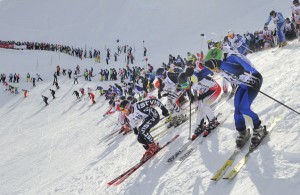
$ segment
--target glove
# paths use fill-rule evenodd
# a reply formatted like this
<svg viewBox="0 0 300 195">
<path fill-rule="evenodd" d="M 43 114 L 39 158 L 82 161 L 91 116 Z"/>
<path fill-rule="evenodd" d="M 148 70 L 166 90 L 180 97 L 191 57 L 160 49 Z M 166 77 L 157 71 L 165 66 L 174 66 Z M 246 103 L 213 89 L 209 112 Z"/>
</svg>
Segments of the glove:
<svg viewBox="0 0 300 195">
<path fill-rule="evenodd" d="M 164 97 L 165 97 L 169 95 L 169 93 L 166 93 L 161 96 Z"/>
<path fill-rule="evenodd" d="M 195 99 L 193 95 L 191 95 L 191 101 L 190 99 L 191 105 L 193 103 Z"/>
<path fill-rule="evenodd" d="M 134 134 L 137 135 L 138 135 L 138 130 L 135 126 L 135 128 L 133 128 Z"/>
<path fill-rule="evenodd" d="M 162 97 L 160 93 L 158 93 L 158 99 L 162 99 L 160 98 Z"/>
<path fill-rule="evenodd" d="M 169 113 L 167 109 L 165 108 L 166 109 L 162 109 L 162 115 L 166 117 L 169 116 Z"/>
</svg>

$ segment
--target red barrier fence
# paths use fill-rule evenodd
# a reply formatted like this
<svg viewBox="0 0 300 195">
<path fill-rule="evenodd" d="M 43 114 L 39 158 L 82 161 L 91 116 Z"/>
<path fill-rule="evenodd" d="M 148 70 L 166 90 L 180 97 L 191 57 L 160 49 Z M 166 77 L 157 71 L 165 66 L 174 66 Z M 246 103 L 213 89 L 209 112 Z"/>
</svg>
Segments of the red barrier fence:
<svg viewBox="0 0 300 195">
<path fill-rule="evenodd" d="M 14 49 L 12 48 L 14 48 L 14 44 L 0 44 L 0 48 Z"/>
</svg>

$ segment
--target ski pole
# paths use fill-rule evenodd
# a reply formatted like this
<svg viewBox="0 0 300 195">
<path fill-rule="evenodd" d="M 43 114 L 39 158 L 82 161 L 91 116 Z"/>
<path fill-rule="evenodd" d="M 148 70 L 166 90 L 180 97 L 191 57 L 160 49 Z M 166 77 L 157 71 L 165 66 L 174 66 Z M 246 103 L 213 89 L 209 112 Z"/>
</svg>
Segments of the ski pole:
<svg viewBox="0 0 300 195">
<path fill-rule="evenodd" d="M 192 87 L 191 77 L 188 78 L 189 86 L 190 86 L 189 89 L 190 90 L 189 97 L 190 95 L 189 99 L 190 97 L 189 108 L 189 135 L 188 139 L 191 140 L 191 106 L 192 96 L 192 92 L 191 85 Z"/>
<path fill-rule="evenodd" d="M 265 93 L 261 91 L 259 91 L 259 92 L 273 100 L 280 104 L 293 111 L 299 115 L 300 115 L 300 113 L 290 107 L 279 101 Z"/>
<path fill-rule="evenodd" d="M 257 89 L 254 87 L 240 80 L 239 81 L 248 86 L 252 88 L 253 89 L 257 90 L 257 91 L 273 100 L 289 109 L 293 111 L 299 115 L 300 115 L 300 113 L 297 111 L 286 105 L 278 100 L 277 100 L 269 95 L 263 92 L 258 89 Z"/>
</svg>

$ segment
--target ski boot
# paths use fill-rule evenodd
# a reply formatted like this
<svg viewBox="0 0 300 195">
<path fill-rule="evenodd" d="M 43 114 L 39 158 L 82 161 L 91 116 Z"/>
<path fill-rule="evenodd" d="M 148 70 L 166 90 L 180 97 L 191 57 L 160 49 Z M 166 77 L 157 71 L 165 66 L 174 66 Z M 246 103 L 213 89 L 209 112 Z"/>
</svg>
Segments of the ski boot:
<svg viewBox="0 0 300 195">
<path fill-rule="evenodd" d="M 281 43 L 281 47 L 285 47 L 287 45 L 287 41 Z"/>
<path fill-rule="evenodd" d="M 148 144 L 148 148 L 144 154 L 140 161 L 142 162 L 147 160 L 153 156 L 159 149 L 159 145 L 155 143 L 151 143 L 153 144 Z"/>
<path fill-rule="evenodd" d="M 197 125 L 199 126 L 195 129 L 194 134 L 193 134 L 191 139 L 192 141 L 196 139 L 201 133 L 205 131 L 206 127 L 205 125 Z"/>
<path fill-rule="evenodd" d="M 212 119 L 214 120 L 209 121 L 209 123 L 206 129 L 203 134 L 203 137 L 205 137 L 214 129 L 220 124 L 217 120 L 217 118 Z"/>
<path fill-rule="evenodd" d="M 181 114 L 183 115 L 179 115 L 177 118 L 177 119 L 174 124 L 174 127 L 176 127 L 180 125 L 184 122 L 186 118 L 185 115 Z"/>
<path fill-rule="evenodd" d="M 242 148 L 249 139 L 250 137 L 250 129 L 246 129 L 242 131 L 238 131 L 239 134 L 236 139 L 236 147 L 238 148 Z"/>
<path fill-rule="evenodd" d="M 174 126 L 175 123 L 177 119 L 177 116 L 173 116 L 175 117 L 172 117 L 172 119 L 167 126 L 167 128 L 172 128 L 170 127 Z"/>
<path fill-rule="evenodd" d="M 165 123 L 165 124 L 171 122 L 172 120 L 172 114 L 171 114 L 166 118 Z"/>
<path fill-rule="evenodd" d="M 124 132 L 125 128 L 126 127 L 122 126 L 119 132 L 120 135 L 122 132 Z"/>
<path fill-rule="evenodd" d="M 256 147 L 261 141 L 265 136 L 267 134 L 266 127 L 267 126 L 262 126 L 260 125 L 257 129 L 253 129 L 253 135 L 251 141 L 251 146 L 250 146 L 252 149 Z"/>
<path fill-rule="evenodd" d="M 130 129 L 129 125 L 125 125 L 123 132 L 123 135 L 125 135 L 130 132 L 131 132 L 131 127 Z"/>
</svg>

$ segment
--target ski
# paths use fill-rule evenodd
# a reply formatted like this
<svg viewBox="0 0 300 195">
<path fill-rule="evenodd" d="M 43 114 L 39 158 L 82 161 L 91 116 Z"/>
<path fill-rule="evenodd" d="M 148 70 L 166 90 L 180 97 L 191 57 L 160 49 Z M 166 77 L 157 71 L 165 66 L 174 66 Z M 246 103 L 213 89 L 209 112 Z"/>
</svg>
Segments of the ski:
<svg viewBox="0 0 300 195">
<path fill-rule="evenodd" d="M 170 164 L 174 162 L 176 158 L 180 156 L 184 151 L 186 151 L 191 144 L 196 142 L 201 136 L 200 135 L 204 132 L 203 130 L 195 140 L 190 140 L 187 142 L 176 151 L 173 155 L 168 158 L 166 164 Z M 217 117 L 221 115 L 221 113 L 219 113 L 218 112 Z"/>
<path fill-rule="evenodd" d="M 106 142 L 111 139 L 112 139 L 112 137 L 119 135 L 117 134 L 120 130 L 119 129 L 115 130 L 119 125 L 117 123 L 116 125 L 113 129 L 112 131 L 114 132 L 112 132 L 100 139 L 97 145 L 102 144 L 100 143 Z"/>
<path fill-rule="evenodd" d="M 167 163 L 170 164 L 173 162 L 174 162 L 175 159 L 187 149 L 189 145 L 193 143 L 193 142 L 194 141 L 190 140 L 187 142 L 176 151 L 172 156 L 168 158 Z"/>
<path fill-rule="evenodd" d="M 120 133 L 116 135 L 114 140 L 113 140 L 106 145 L 108 146 L 114 143 L 120 139 L 122 138 L 120 137 L 123 137 L 128 134 L 132 133 L 132 130 L 128 131 L 130 132 L 125 133 L 125 134 L 121 132 L 122 133 L 118 132 Z"/>
<path fill-rule="evenodd" d="M 198 137 L 197 137 L 199 141 L 197 143 L 197 140 L 192 143 L 190 148 L 179 158 L 179 162 L 181 162 L 181 163 L 189 157 L 196 149 L 198 145 L 203 143 L 206 139 L 206 137 L 212 133 L 212 132 L 216 130 L 216 128 L 220 127 L 220 125 L 224 123 L 227 119 L 233 112 L 234 111 L 230 111 L 227 115 L 223 117 L 223 118 L 216 127 L 208 132 L 203 131 L 203 136 L 198 136 Z M 223 114 L 218 112 L 217 117 Z M 201 137 L 201 139 L 199 138 L 200 137 Z"/>
<path fill-rule="evenodd" d="M 246 164 L 249 159 L 252 152 L 256 150 L 263 141 L 270 133 L 272 130 L 281 119 L 282 121 L 282 117 L 275 117 L 268 129 L 267 134 L 265 134 L 265 135 L 258 144 L 254 146 L 252 145 L 250 145 L 249 150 L 245 155 L 234 167 L 223 179 L 232 180 L 239 172 L 244 165 L 246 165 Z"/>
<path fill-rule="evenodd" d="M 233 163 L 239 153 L 240 153 L 241 149 L 242 148 L 239 148 L 235 147 L 235 149 L 231 156 L 228 159 L 223 165 L 216 173 L 211 179 L 211 180 L 218 181 L 220 180 L 229 168 Z"/>
<path fill-rule="evenodd" d="M 245 144 L 239 147 L 235 147 L 235 148 L 232 154 L 223 165 L 216 173 L 211 179 L 211 180 L 218 181 L 219 181 L 230 167 L 232 165 L 236 158 L 238 154 L 239 154 L 246 144 L 250 139 L 248 139 L 248 141 L 244 143 Z M 248 130 L 249 131 L 250 131 L 249 127 Z"/>
<path fill-rule="evenodd" d="M 153 128 L 150 130 L 150 134 L 151 133 L 163 126 L 164 126 L 170 122 L 172 120 L 167 120 L 170 118 L 168 117 L 164 117 L 159 120 L 162 121 L 164 120 L 164 122 L 161 122 L 163 123 L 157 125 Z M 185 122 L 185 121 L 179 125 L 177 126 L 179 126 Z M 195 110 L 195 108 L 192 108 L 192 110 Z M 166 129 L 168 129 L 172 128 L 170 127 L 168 128 Z"/>
<path fill-rule="evenodd" d="M 167 135 L 171 132 L 172 132 L 171 126 L 170 128 L 165 127 L 167 128 L 164 129 L 154 136 L 152 137 L 156 140 L 158 140 L 162 138 L 166 135 Z M 182 125 L 187 121 L 189 120 L 186 118 L 185 119 L 185 120 L 177 126 L 173 128 L 176 128 Z"/>
<path fill-rule="evenodd" d="M 160 147 L 158 151 L 152 156 L 146 160 L 138 163 L 131 168 L 129 169 L 125 172 L 111 181 L 106 184 L 110 186 L 112 185 L 116 186 L 120 184 L 125 180 L 132 174 L 137 170 L 144 164 L 154 156 L 167 146 L 171 143 L 177 138 L 180 136 L 178 134 L 175 136 L 170 140 Z"/>
</svg>

